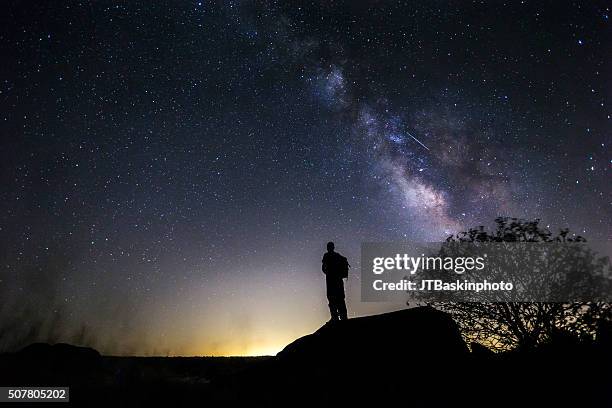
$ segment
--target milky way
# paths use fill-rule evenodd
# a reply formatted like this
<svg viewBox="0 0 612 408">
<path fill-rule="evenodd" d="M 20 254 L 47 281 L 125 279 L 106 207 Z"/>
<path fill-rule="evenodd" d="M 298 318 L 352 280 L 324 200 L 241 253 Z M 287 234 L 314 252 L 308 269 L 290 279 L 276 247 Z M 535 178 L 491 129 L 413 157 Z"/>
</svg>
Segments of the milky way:
<svg viewBox="0 0 612 408">
<path fill-rule="evenodd" d="M 516 168 L 505 174 L 499 168 L 512 169 L 510 162 L 498 163 L 504 153 L 518 154 L 513 158 L 519 158 L 521 149 L 508 147 L 503 152 L 491 147 L 492 142 L 486 128 L 468 129 L 469 124 L 457 119 L 457 114 L 452 112 L 438 113 L 434 111 L 424 111 L 395 113 L 388 100 L 361 101 L 351 98 L 351 89 L 347 83 L 356 83 L 344 77 L 341 67 L 331 64 L 326 72 L 318 67 L 313 86 L 323 105 L 337 113 L 342 113 L 343 119 L 352 129 L 352 137 L 365 144 L 366 148 L 361 157 L 373 171 L 372 179 L 367 181 L 380 183 L 396 194 L 396 200 L 390 205 L 399 205 L 412 226 L 411 235 L 413 239 L 437 239 L 457 232 L 499 216 L 521 215 L 520 206 L 513 205 L 523 197 L 518 190 L 522 187 L 511 181 L 521 177 Z M 417 133 L 430 145 L 431 149 L 410 132 Z M 355 140 L 346 140 L 351 149 Z"/>
<path fill-rule="evenodd" d="M 439 240 L 467 228 L 491 224 L 498 215 L 539 219 L 553 230 L 566 227 L 594 241 L 611 239 L 610 64 L 609 5 L 605 2 L 431 2 L 211 2 L 101 1 L 60 4 L 9 2 L 1 16 L 0 115 L 1 153 L 0 243 L 0 350 L 16 349 L 31 341 L 66 341 L 93 346 L 108 354 L 271 354 L 290 341 L 319 327 L 328 318 L 320 262 L 327 241 L 332 240 L 353 266 L 346 290 L 351 317 L 404 306 L 360 303 L 359 250 L 362 241 Z"/>
</svg>

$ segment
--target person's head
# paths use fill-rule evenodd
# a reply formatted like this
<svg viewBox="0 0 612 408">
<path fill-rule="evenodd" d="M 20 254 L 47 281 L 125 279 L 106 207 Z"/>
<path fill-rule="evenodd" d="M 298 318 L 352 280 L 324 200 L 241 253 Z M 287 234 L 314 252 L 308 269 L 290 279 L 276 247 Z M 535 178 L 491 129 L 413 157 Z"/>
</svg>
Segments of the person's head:
<svg viewBox="0 0 612 408">
<path fill-rule="evenodd" d="M 332 242 L 328 242 L 327 245 L 327 251 L 329 252 L 333 252 L 335 247 L 334 243 Z"/>
</svg>

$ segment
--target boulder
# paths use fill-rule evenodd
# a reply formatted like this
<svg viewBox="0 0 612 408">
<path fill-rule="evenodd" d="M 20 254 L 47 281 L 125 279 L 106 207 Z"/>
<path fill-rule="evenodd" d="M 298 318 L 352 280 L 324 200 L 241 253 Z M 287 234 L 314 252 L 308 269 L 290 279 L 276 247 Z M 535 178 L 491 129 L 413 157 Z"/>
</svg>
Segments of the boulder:
<svg viewBox="0 0 612 408">
<path fill-rule="evenodd" d="M 328 323 L 312 334 L 302 337 L 287 346 L 277 355 L 280 361 L 299 360 L 312 364 L 337 364 L 347 360 L 358 359 L 368 359 L 375 363 L 389 365 L 399 365 L 418 361 L 429 362 L 437 362 L 464 357 L 469 351 L 455 322 L 448 314 L 429 307 L 418 307 L 384 314 L 357 318 L 335 323 Z"/>
</svg>

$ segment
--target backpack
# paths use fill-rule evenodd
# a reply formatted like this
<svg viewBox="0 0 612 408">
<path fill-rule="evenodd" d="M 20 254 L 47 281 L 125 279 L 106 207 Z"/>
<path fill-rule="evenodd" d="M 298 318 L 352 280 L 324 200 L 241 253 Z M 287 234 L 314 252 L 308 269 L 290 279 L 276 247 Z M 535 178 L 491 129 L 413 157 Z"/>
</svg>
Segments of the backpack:
<svg viewBox="0 0 612 408">
<path fill-rule="evenodd" d="M 348 274 L 350 266 L 348 262 L 347 258 L 341 255 L 338 255 L 338 272 L 339 276 L 343 279 L 348 278 Z"/>
</svg>

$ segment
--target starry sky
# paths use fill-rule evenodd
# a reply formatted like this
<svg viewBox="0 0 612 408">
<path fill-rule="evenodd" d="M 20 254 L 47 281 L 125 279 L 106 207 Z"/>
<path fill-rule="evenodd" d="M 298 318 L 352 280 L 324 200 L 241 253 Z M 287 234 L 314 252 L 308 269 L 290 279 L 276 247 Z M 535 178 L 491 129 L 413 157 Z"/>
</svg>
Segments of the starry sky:
<svg viewBox="0 0 612 408">
<path fill-rule="evenodd" d="M 107 1 L 32 2 L 8 1 L 0 17 L 0 299 L 0 350 L 13 350 L 33 341 L 64 341 L 93 346 L 105 353 L 125 355 L 246 355 L 275 353 L 287 343 L 316 329 L 329 318 L 320 263 L 327 241 L 332 240 L 353 266 L 346 289 L 350 317 L 403 307 L 396 304 L 360 303 L 359 252 L 361 241 L 436 241 L 473 226 L 490 225 L 496 216 L 539 218 L 554 231 L 565 226 L 591 240 L 612 240 L 611 66 L 612 42 L 607 1 L 399 1 L 395 2 Z"/>
</svg>

